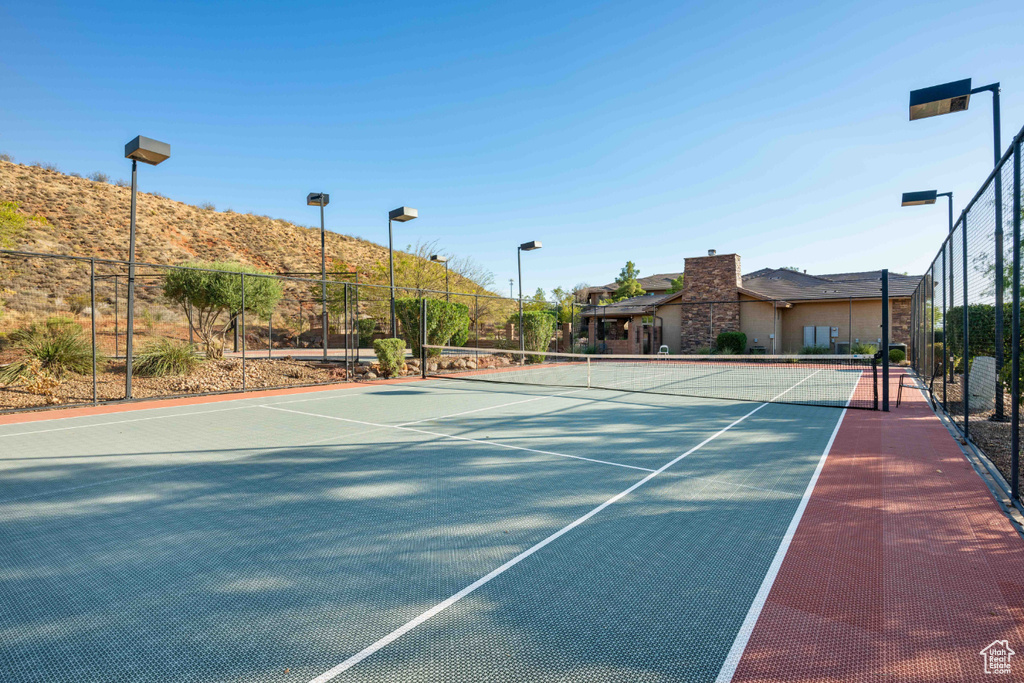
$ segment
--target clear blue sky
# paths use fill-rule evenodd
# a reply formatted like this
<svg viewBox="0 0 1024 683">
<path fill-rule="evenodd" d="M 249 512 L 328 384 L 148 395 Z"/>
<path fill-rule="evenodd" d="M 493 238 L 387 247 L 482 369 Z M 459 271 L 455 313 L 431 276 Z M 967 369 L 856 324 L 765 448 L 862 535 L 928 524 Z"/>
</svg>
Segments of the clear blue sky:
<svg viewBox="0 0 1024 683">
<path fill-rule="evenodd" d="M 1001 81 L 1004 146 L 1024 122 L 1024 8 L 1018 0 L 990 2 L 665 2 L 551 3 L 206 3 L 6 3 L 0 10 L 4 31 L 0 148 L 21 162 L 55 162 L 63 171 L 129 176 L 122 145 L 139 133 L 171 143 L 173 157 L 159 168 L 142 167 L 140 187 L 183 200 L 314 224 L 317 210 L 303 205 L 307 191 L 330 191 L 328 228 L 386 243 L 386 212 L 402 203 L 420 210 L 421 219 L 398 227 L 397 245 L 435 237 L 451 252 L 470 255 L 494 272 L 499 292 L 515 274 L 515 245 L 536 238 L 545 249 L 524 255 L 524 289 L 611 281 L 627 258 L 635 261 L 643 275 L 682 269 L 684 258 L 714 249 L 742 254 L 745 273 L 766 266 L 794 266 L 816 272 L 872 269 L 923 272 L 947 230 L 944 207 L 899 208 L 900 192 L 923 189 L 954 190 L 958 213 L 992 168 L 991 96 L 975 96 L 967 113 L 908 123 L 908 90 L 969 76 L 979 85 Z"/>
</svg>

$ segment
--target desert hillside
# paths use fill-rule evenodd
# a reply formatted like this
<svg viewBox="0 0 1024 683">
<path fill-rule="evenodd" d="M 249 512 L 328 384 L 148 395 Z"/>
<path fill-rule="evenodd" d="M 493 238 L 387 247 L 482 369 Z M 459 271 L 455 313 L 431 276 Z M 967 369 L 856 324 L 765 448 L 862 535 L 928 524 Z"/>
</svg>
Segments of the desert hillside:
<svg viewBox="0 0 1024 683">
<path fill-rule="evenodd" d="M 155 194 L 139 192 L 137 261 L 171 265 L 194 259 L 238 261 L 272 272 L 318 272 L 320 267 L 320 230 L 299 226 L 280 219 L 193 206 Z M 0 202 L 16 202 L 15 212 L 24 218 L 37 217 L 46 220 L 28 220 L 7 239 L 9 248 L 25 251 L 126 260 L 130 197 L 129 188 L 69 175 L 50 169 L 0 161 Z M 327 232 L 327 255 L 360 272 L 364 282 L 376 263 L 387 261 L 387 248 L 359 238 Z M 452 291 L 482 291 L 480 287 L 453 274 Z M 17 289 L 17 281 L 4 285 Z"/>
</svg>

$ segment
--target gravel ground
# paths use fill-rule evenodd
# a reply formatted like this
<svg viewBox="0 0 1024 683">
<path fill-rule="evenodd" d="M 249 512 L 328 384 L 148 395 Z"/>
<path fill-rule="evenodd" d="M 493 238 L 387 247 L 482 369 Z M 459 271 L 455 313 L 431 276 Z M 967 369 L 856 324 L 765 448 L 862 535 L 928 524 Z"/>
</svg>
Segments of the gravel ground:
<svg viewBox="0 0 1024 683">
<path fill-rule="evenodd" d="M 139 398 L 237 391 L 242 389 L 242 360 L 233 358 L 201 363 L 194 371 L 184 376 L 152 377 L 133 377 L 133 396 Z M 283 359 L 247 359 L 245 371 L 246 389 L 255 389 L 344 382 L 346 378 L 345 367 L 327 368 L 317 367 L 313 363 Z M 92 376 L 71 374 L 49 387 L 28 387 L 22 386 L 0 387 L 0 410 L 29 409 L 53 405 L 71 405 L 92 402 Z M 124 399 L 124 365 L 111 363 L 100 369 L 97 376 L 97 395 L 100 401 Z M 377 379 L 377 365 L 364 362 L 354 377 L 357 381 Z"/>
</svg>

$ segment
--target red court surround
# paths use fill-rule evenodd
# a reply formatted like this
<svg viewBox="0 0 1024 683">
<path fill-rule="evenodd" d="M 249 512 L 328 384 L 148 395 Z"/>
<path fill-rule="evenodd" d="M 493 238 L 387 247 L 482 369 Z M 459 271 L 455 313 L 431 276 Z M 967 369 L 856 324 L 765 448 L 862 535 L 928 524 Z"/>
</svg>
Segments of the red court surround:
<svg viewBox="0 0 1024 683">
<path fill-rule="evenodd" d="M 917 390 L 904 392 L 902 407 L 896 408 L 894 391 L 892 413 L 848 411 L 732 681 L 973 681 L 1024 680 L 1024 544 L 958 446 Z M 981 650 L 994 641 L 1005 639 L 1019 655 L 1011 658 L 1011 676 L 985 675 Z"/>
</svg>

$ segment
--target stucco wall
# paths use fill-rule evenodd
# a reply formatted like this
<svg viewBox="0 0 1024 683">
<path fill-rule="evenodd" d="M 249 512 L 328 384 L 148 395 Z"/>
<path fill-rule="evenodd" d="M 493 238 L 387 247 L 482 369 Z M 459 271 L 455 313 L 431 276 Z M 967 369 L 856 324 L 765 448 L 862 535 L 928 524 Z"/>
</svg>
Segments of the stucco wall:
<svg viewBox="0 0 1024 683">
<path fill-rule="evenodd" d="M 798 303 L 781 313 L 781 344 L 780 353 L 798 353 L 803 345 L 803 326 L 826 325 L 839 328 L 838 341 L 847 341 L 851 338 L 850 331 L 851 303 L 847 301 Z M 854 300 L 852 304 L 852 340 L 876 345 L 881 337 L 881 299 L 869 300 Z M 892 299 L 890 309 L 891 343 L 909 343 L 908 333 L 909 325 L 901 327 L 892 325 L 893 320 L 900 317 L 904 308 L 909 309 L 909 299 Z"/>
<path fill-rule="evenodd" d="M 741 295 L 739 308 L 740 314 L 740 331 L 746 334 L 748 348 L 755 346 L 763 347 L 767 353 L 772 353 L 772 341 L 770 337 L 774 332 L 773 318 L 774 314 L 772 302 L 765 302 Z"/>
</svg>

